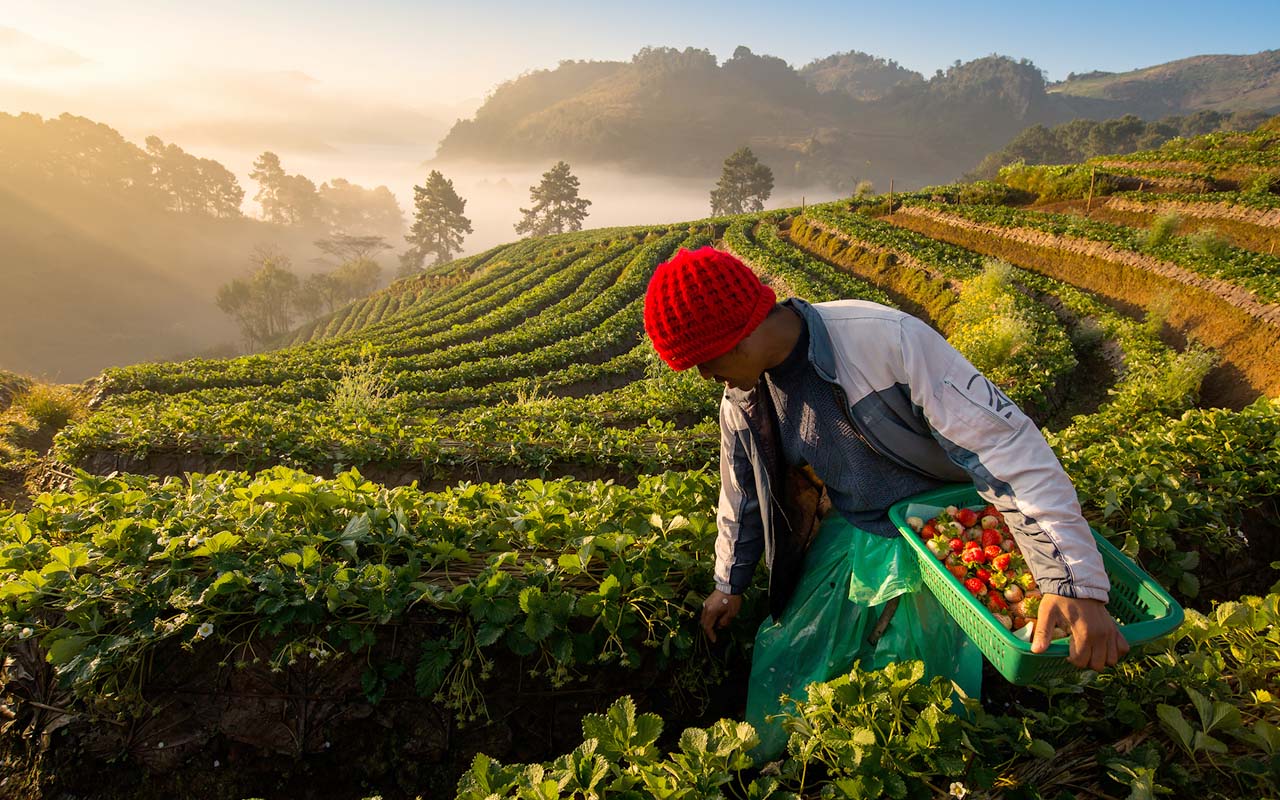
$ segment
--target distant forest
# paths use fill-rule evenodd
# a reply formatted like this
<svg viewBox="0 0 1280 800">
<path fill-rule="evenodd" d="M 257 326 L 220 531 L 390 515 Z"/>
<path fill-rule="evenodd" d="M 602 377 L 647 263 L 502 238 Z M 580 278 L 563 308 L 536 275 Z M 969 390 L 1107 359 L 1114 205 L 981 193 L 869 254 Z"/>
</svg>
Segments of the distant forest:
<svg viewBox="0 0 1280 800">
<path fill-rule="evenodd" d="M 1000 150 L 987 156 L 965 179 L 973 180 L 994 178 L 1002 166 L 1021 161 L 1029 165 L 1074 163 L 1103 155 L 1119 155 L 1156 148 L 1175 137 L 1193 137 L 1219 131 L 1235 131 L 1252 130 L 1268 119 L 1270 115 L 1256 111 L 1229 112 L 1202 111 L 1186 116 L 1172 116 L 1153 122 L 1147 122 L 1134 115 L 1103 121 L 1079 119 L 1050 128 L 1043 125 L 1036 125 L 1026 129 Z"/>
<path fill-rule="evenodd" d="M 441 143 L 436 160 L 521 161 L 564 158 L 576 163 L 610 164 L 664 175 L 714 176 L 725 154 L 746 144 L 774 172 L 781 187 L 823 186 L 848 192 L 865 179 L 884 190 L 892 177 L 901 188 L 954 181 L 1032 126 L 1050 128 L 1079 119 L 1110 120 L 1132 114 L 1147 120 L 1193 115 L 1199 110 L 1280 112 L 1280 50 L 1245 56 L 1201 56 L 1131 74 L 1077 76 L 1051 87 L 1034 63 L 994 54 L 924 76 L 885 59 L 858 52 L 836 54 L 796 69 L 781 59 L 740 47 L 722 64 L 708 49 L 652 47 L 639 50 L 630 61 L 563 61 L 555 69 L 532 71 L 499 86 L 470 120 L 460 120 Z"/>
<path fill-rule="evenodd" d="M 228 168 L 150 136 L 140 148 L 109 126 L 70 114 L 48 119 L 32 114 L 0 114 L 0 239 L 5 245 L 0 267 L 6 310 L 0 318 L 0 367 L 66 381 L 81 380 L 112 364 L 236 351 L 241 334 L 232 320 L 215 305 L 220 286 L 250 271 L 256 254 L 267 248 L 308 274 L 338 266 L 323 262 L 315 242 L 335 232 L 381 236 L 403 246 L 404 218 L 394 197 L 386 187 L 367 189 L 338 178 L 317 186 L 307 178 L 285 172 L 262 176 L 257 195 L 267 220 L 245 217 L 240 208 L 246 192 Z"/>
</svg>

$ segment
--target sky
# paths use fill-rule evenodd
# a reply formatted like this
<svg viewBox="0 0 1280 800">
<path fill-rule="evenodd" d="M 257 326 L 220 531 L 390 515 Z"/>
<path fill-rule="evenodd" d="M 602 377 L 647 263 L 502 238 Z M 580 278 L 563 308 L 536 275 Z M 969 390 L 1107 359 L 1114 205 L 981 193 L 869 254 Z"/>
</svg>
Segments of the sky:
<svg viewBox="0 0 1280 800">
<path fill-rule="evenodd" d="M 217 158 L 246 181 L 253 157 L 266 148 L 280 153 L 287 169 L 320 181 L 340 176 L 364 185 L 388 184 L 407 206 L 415 177 L 455 119 L 470 117 L 494 87 L 529 70 L 553 68 L 563 59 L 626 60 L 643 46 L 700 47 L 726 60 L 740 44 L 798 66 L 839 51 L 858 50 L 891 59 L 922 74 L 993 53 L 1032 60 L 1053 80 L 1096 69 L 1122 71 L 1205 53 L 1245 54 L 1280 46 L 1280 0 L 1113 2 L 865 2 L 850 0 L 619 2 L 572 0 L 521 0 L 311 2 L 150 0 L 0 0 L 0 112 L 30 111 L 52 117 L 66 111 L 109 124 L 136 143 L 153 133 L 200 156 Z M 527 174 L 476 176 L 475 187 L 507 181 L 523 192 Z"/>
</svg>

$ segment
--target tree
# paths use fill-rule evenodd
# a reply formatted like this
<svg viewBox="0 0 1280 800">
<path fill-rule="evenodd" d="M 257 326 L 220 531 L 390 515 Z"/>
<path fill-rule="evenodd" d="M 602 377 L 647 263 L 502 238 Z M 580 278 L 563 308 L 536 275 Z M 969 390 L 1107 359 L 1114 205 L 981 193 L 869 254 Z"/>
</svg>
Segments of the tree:
<svg viewBox="0 0 1280 800">
<path fill-rule="evenodd" d="M 281 224 L 312 224 L 321 220 L 321 200 L 314 183 L 303 175 L 288 175 L 283 168 L 277 155 L 269 151 L 263 153 L 254 163 L 250 177 L 259 183 L 260 187 L 254 199 L 260 204 L 264 218 L 269 222 Z"/>
<path fill-rule="evenodd" d="M 216 300 L 219 309 L 234 317 L 241 330 L 249 349 L 269 342 L 289 330 L 298 308 L 299 294 L 299 280 L 290 268 L 291 263 L 289 258 L 273 248 L 256 248 L 250 261 L 258 266 L 246 279 L 235 279 L 218 290 Z"/>
<path fill-rule="evenodd" d="M 405 230 L 403 213 L 395 197 L 386 186 L 367 189 L 340 178 L 321 184 L 319 190 L 323 219 L 330 230 L 355 234 L 376 235 L 392 238 L 401 236 Z"/>
<path fill-rule="evenodd" d="M 435 264 L 442 264 L 452 260 L 455 253 L 460 251 L 464 235 L 473 232 L 470 220 L 463 215 L 466 203 L 454 190 L 453 183 L 436 170 L 432 170 L 423 186 L 414 186 L 415 204 L 415 217 L 409 233 L 405 238 L 411 248 L 401 256 L 402 271 L 421 269 L 427 254 L 435 254 Z"/>
<path fill-rule="evenodd" d="M 771 194 L 774 182 L 772 171 L 766 166 L 760 163 L 749 148 L 744 146 L 733 153 L 725 160 L 719 181 L 710 194 L 712 216 L 763 211 L 764 203 Z"/>
<path fill-rule="evenodd" d="M 158 136 L 148 136 L 145 141 L 147 153 L 151 162 L 152 178 L 155 188 L 166 195 L 168 208 L 182 213 L 197 213 L 219 218 L 232 218 L 241 216 L 240 207 L 244 194 L 234 174 L 217 161 L 193 156 L 174 144 L 165 144 Z"/>
<path fill-rule="evenodd" d="M 522 220 L 514 226 L 518 234 L 528 233 L 534 237 L 581 230 L 583 220 L 588 214 L 586 210 L 592 202 L 578 197 L 579 179 L 571 174 L 569 164 L 560 160 L 552 169 L 543 174 L 541 184 L 529 188 L 534 207 L 527 209 L 521 208 Z"/>
<path fill-rule="evenodd" d="M 287 176 L 276 154 L 268 151 L 260 155 L 254 162 L 250 177 L 259 184 L 259 189 L 253 199 L 259 204 L 265 221 L 277 223 L 287 223 L 288 217 L 283 207 L 279 196 Z"/>
<path fill-rule="evenodd" d="M 374 255 L 383 250 L 391 249 L 391 245 L 386 243 L 383 236 L 377 235 L 351 235 L 343 233 L 336 233 L 331 236 L 314 241 L 315 246 L 327 255 L 337 258 L 340 263 L 362 260 L 374 260 Z"/>
</svg>

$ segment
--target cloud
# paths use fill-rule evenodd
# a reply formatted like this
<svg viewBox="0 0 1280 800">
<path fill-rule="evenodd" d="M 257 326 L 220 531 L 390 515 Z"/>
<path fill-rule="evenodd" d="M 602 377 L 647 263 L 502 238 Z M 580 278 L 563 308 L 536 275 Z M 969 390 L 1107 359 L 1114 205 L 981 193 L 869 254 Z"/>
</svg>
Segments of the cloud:
<svg viewBox="0 0 1280 800">
<path fill-rule="evenodd" d="M 0 70 L 10 71 L 49 70 L 62 70 L 78 68 L 93 62 L 77 53 L 64 47 L 42 41 L 14 28 L 0 26 Z"/>
</svg>

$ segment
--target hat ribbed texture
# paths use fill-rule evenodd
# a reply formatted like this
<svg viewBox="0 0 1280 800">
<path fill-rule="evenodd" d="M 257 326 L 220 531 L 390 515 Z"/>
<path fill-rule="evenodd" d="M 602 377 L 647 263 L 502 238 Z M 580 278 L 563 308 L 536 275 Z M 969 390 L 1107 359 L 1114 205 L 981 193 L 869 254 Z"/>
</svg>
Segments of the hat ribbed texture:
<svg viewBox="0 0 1280 800">
<path fill-rule="evenodd" d="M 683 370 L 725 354 L 755 329 L 771 311 L 776 301 L 775 291 L 763 284 L 751 270 L 730 253 L 706 246 L 693 251 L 682 249 L 670 260 L 658 266 L 647 287 L 644 312 L 646 330 L 658 354 L 672 369 Z"/>
</svg>

